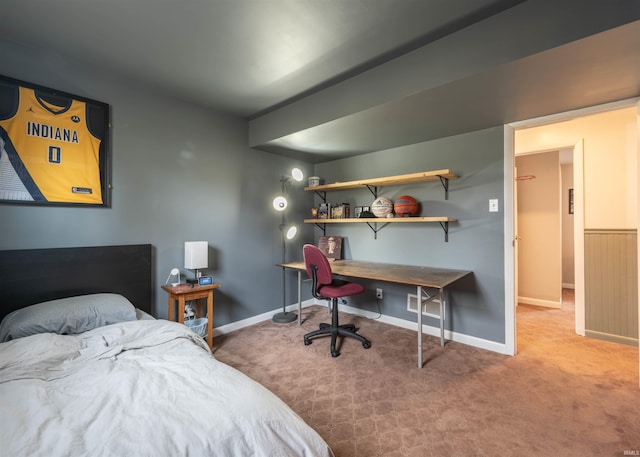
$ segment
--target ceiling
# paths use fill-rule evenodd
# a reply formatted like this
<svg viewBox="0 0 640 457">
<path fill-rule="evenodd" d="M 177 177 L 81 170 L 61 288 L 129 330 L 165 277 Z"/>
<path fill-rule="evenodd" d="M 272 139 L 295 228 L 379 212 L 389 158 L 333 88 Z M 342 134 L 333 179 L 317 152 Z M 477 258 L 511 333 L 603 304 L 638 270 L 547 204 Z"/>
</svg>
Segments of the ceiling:
<svg viewBox="0 0 640 457">
<path fill-rule="evenodd" d="M 0 40 L 37 48 L 139 81 L 179 98 L 253 122 L 382 65 L 524 3 L 523 0 L 108 0 L 2 0 Z M 640 94 L 640 40 L 625 36 L 591 43 L 607 51 L 621 42 L 626 48 L 603 66 L 580 44 L 491 69 L 457 81 L 331 119 L 305 129 L 305 135 L 286 134 L 251 146 L 316 162 L 372 151 L 516 120 L 530 114 L 576 108 L 576 101 L 567 100 L 562 84 L 572 69 L 563 63 L 570 57 L 588 74 L 580 79 L 580 91 L 571 91 L 576 96 L 609 87 L 604 81 L 617 71 L 616 86 L 608 90 L 607 98 Z M 516 76 L 524 88 L 557 84 L 554 96 L 541 101 L 538 91 L 528 96 L 509 83 Z M 460 107 L 471 98 L 475 103 L 466 117 L 459 119 Z M 539 74 L 539 69 L 560 68 L 555 77 Z M 428 106 L 448 106 L 444 113 Z M 426 130 L 424 120 L 433 120 Z M 640 32 L 637 27 L 628 33 Z"/>
</svg>

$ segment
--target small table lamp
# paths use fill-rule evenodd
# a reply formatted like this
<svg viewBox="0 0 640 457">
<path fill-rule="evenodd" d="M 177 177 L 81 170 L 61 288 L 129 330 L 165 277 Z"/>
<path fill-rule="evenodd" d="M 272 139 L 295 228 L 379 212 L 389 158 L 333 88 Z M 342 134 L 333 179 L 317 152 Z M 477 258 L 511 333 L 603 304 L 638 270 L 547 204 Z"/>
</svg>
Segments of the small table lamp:
<svg viewBox="0 0 640 457">
<path fill-rule="evenodd" d="M 165 284 L 169 284 L 169 280 L 173 277 L 177 278 L 177 282 L 173 281 L 171 282 L 171 286 L 174 287 L 180 284 L 181 279 L 180 278 L 180 272 L 178 268 L 173 268 L 170 272 L 169 276 L 168 276 L 166 281 Z"/>
<path fill-rule="evenodd" d="M 208 241 L 190 241 L 183 243 L 185 244 L 184 253 L 184 265 L 186 269 L 191 269 L 195 270 L 195 275 L 194 279 L 187 278 L 187 282 L 191 284 L 197 283 L 199 275 L 198 273 L 198 269 L 208 267 Z"/>
</svg>

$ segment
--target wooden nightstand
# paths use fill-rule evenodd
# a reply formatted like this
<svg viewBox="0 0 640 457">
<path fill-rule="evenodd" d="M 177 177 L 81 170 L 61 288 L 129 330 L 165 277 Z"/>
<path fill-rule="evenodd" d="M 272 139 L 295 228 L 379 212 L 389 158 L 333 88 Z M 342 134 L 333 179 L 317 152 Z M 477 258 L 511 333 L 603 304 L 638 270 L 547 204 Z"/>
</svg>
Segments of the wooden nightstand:
<svg viewBox="0 0 640 457">
<path fill-rule="evenodd" d="M 202 317 L 200 305 L 201 299 L 207 299 L 207 341 L 210 349 L 213 349 L 213 319 L 214 297 L 214 289 L 220 288 L 220 284 L 214 284 L 201 286 L 197 285 L 181 284 L 177 286 L 161 285 L 162 289 L 168 293 L 168 320 L 175 321 L 175 303 L 178 302 L 177 313 L 177 321 L 184 324 L 184 310 L 186 301 L 196 300 L 196 317 Z"/>
</svg>

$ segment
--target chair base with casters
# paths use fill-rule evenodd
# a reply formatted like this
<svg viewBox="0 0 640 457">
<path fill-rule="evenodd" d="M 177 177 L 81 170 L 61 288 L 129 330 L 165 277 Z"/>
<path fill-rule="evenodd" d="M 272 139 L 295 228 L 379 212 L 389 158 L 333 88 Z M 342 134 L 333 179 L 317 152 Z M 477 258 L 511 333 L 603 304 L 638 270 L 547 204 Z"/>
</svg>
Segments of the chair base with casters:
<svg viewBox="0 0 640 457">
<path fill-rule="evenodd" d="M 333 278 L 331 269 L 328 260 L 322 251 L 313 245 L 307 244 L 302 247 L 308 276 L 312 279 L 312 294 L 316 299 L 330 300 L 332 305 L 331 311 L 332 315 L 332 320 L 331 324 L 324 323 L 320 325 L 319 329 L 304 335 L 304 344 L 309 345 L 313 337 L 331 335 L 331 353 L 334 358 L 340 355 L 336 347 L 338 336 L 355 338 L 360 341 L 365 349 L 371 348 L 371 343 L 364 337 L 356 333 L 355 324 L 339 325 L 338 316 L 338 298 L 364 293 L 364 287 L 360 284 L 341 280 Z"/>
<path fill-rule="evenodd" d="M 338 357 L 340 354 L 336 347 L 338 335 L 345 337 L 351 337 L 357 339 L 362 342 L 363 347 L 367 349 L 371 347 L 371 343 L 363 336 L 356 333 L 356 327 L 352 324 L 347 324 L 339 325 L 337 297 L 332 300 L 332 320 L 331 324 L 325 323 L 321 323 L 318 330 L 308 333 L 304 335 L 304 344 L 309 346 L 312 342 L 311 339 L 318 336 L 331 335 L 331 341 L 330 348 L 332 357 Z"/>
</svg>

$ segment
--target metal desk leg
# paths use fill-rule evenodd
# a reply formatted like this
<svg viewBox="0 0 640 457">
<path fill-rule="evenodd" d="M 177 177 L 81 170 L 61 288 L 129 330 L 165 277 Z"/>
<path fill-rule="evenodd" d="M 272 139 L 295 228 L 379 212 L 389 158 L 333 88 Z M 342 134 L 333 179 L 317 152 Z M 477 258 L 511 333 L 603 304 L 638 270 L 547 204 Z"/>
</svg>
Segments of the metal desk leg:
<svg viewBox="0 0 640 457">
<path fill-rule="evenodd" d="M 298 270 L 298 323 L 300 327 L 302 324 L 302 311 L 301 296 L 302 270 Z"/>
<path fill-rule="evenodd" d="M 443 289 L 439 289 L 438 298 L 439 296 L 440 306 L 440 315 L 439 319 L 440 323 L 440 335 L 441 345 L 443 348 L 444 344 L 444 298 Z"/>
<path fill-rule="evenodd" d="M 418 334 L 418 368 L 422 368 L 423 364 L 422 343 L 422 287 L 417 285 L 417 320 L 418 326 L 417 330 Z"/>
</svg>

